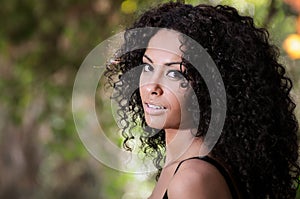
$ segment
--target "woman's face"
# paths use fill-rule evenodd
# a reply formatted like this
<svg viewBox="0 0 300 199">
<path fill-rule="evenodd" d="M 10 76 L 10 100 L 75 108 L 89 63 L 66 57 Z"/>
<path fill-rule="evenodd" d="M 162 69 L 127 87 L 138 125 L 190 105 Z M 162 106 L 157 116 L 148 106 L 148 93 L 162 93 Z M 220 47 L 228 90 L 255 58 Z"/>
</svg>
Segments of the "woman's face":
<svg viewBox="0 0 300 199">
<path fill-rule="evenodd" d="M 143 57 L 143 63 L 144 63 L 142 72 L 140 76 L 140 93 L 144 110 L 146 123 L 152 128 L 161 129 L 168 129 L 191 128 L 192 120 L 190 115 L 186 109 L 188 101 L 191 97 L 190 96 L 192 89 L 182 74 L 185 69 L 183 65 L 180 70 L 182 61 L 181 54 L 179 36 L 177 33 L 165 30 L 161 30 L 150 39 L 148 46 Z"/>
</svg>

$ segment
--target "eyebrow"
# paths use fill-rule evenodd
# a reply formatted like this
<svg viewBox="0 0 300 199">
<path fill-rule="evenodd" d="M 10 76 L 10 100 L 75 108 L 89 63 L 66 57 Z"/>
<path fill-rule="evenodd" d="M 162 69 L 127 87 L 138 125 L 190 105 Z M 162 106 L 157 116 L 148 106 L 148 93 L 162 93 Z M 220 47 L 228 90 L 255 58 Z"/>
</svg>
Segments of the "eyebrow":
<svg viewBox="0 0 300 199">
<path fill-rule="evenodd" d="M 182 64 L 182 60 L 181 62 L 172 62 L 166 63 L 163 65 L 169 66 L 177 64 Z M 149 58 L 145 53 L 144 56 L 147 60 L 153 64 L 153 60 L 152 62 L 151 58 Z"/>
</svg>

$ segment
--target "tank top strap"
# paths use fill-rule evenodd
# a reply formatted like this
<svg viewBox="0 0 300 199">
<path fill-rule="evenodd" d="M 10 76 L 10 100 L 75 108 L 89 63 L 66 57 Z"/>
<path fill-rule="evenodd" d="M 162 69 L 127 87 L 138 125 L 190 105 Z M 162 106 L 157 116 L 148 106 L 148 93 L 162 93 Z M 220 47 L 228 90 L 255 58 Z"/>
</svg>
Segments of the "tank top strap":
<svg viewBox="0 0 300 199">
<path fill-rule="evenodd" d="M 228 186 L 231 193 L 233 199 L 235 199 L 239 198 L 238 192 L 236 186 L 235 186 L 232 178 L 229 174 L 229 173 L 219 162 L 212 158 L 208 156 L 203 156 L 198 158 L 209 163 L 216 167 L 219 172 L 221 173 L 225 180 Z"/>
<path fill-rule="evenodd" d="M 181 161 L 179 163 L 173 175 L 175 175 L 177 172 L 182 163 L 188 160 L 193 159 L 200 159 L 203 157 L 197 156 L 189 158 L 188 158 Z M 206 157 L 205 155 L 204 157 Z"/>
<path fill-rule="evenodd" d="M 221 164 L 214 159 L 208 156 L 195 156 L 197 157 L 193 157 L 185 159 L 179 162 L 179 163 L 173 175 L 175 175 L 183 162 L 188 161 L 186 160 L 197 159 L 202 160 L 207 162 L 211 164 L 217 168 L 217 169 L 221 174 L 224 178 L 230 190 L 233 199 L 238 199 L 239 197 L 235 186 L 234 185 L 233 181 L 228 172 Z M 164 195 L 163 199 L 167 199 L 168 198 L 167 194 L 167 190 Z"/>
</svg>

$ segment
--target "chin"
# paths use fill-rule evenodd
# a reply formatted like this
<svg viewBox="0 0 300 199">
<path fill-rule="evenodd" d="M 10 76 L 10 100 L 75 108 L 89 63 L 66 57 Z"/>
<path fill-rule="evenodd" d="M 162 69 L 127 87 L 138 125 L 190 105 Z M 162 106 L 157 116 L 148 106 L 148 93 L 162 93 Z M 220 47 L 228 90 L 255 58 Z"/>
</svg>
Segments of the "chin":
<svg viewBox="0 0 300 199">
<path fill-rule="evenodd" d="M 149 127 L 160 130 L 163 129 L 165 129 L 166 128 L 165 123 L 163 119 L 157 119 L 159 118 L 155 119 L 157 118 L 154 119 L 150 117 L 146 117 L 146 123 Z"/>
<path fill-rule="evenodd" d="M 152 128 L 155 129 L 159 130 L 164 129 L 164 126 L 153 123 L 146 122 L 147 125 Z"/>
</svg>

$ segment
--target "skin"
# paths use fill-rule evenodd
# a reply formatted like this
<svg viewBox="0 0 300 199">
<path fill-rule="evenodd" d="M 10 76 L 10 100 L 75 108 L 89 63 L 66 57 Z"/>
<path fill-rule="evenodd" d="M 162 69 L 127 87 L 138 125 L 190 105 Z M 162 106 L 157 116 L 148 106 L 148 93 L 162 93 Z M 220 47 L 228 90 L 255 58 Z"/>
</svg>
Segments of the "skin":
<svg viewBox="0 0 300 199">
<path fill-rule="evenodd" d="M 151 38 L 143 58 L 144 68 L 140 78 L 140 92 L 144 110 L 146 122 L 150 127 L 165 130 L 166 142 L 166 163 L 162 171 L 159 179 L 149 199 L 161 199 L 167 189 L 169 199 L 180 199 L 184 198 L 195 199 L 213 199 L 218 198 L 229 199 L 231 196 L 229 189 L 223 177 L 214 166 L 206 162 L 195 159 L 185 161 L 180 167 L 177 173 L 173 175 L 179 162 L 190 157 L 198 156 L 203 138 L 195 138 L 190 132 L 195 130 L 191 122 L 192 120 L 188 111 L 184 109 L 190 98 L 193 93 L 190 86 L 182 88 L 180 84 L 186 80 L 183 78 L 177 78 L 180 76 L 173 71 L 180 71 L 181 56 L 179 36 L 177 33 L 165 30 L 161 30 Z"/>
<path fill-rule="evenodd" d="M 189 113 L 184 108 L 190 99 L 191 89 L 189 86 L 186 88 L 181 87 L 181 83 L 184 83 L 185 79 L 181 73 L 180 75 L 180 65 L 182 61 L 181 57 L 181 53 L 178 48 L 180 44 L 178 38 L 176 43 L 167 43 L 167 48 L 159 45 L 163 43 L 163 37 L 159 36 L 161 34 L 166 34 L 166 36 L 173 35 L 174 33 L 164 31 L 163 33 L 159 33 L 157 37 L 150 40 L 148 48 L 145 53 L 143 58 L 144 68 L 140 77 L 140 91 L 145 113 L 145 118 L 148 125 L 154 128 L 161 129 L 166 129 L 167 131 L 171 131 L 175 129 L 185 129 L 191 127 L 191 119 L 182 119 L 189 117 Z M 157 108 L 153 108 L 153 106 L 158 106 Z M 172 140 L 171 136 L 168 140 Z"/>
</svg>

